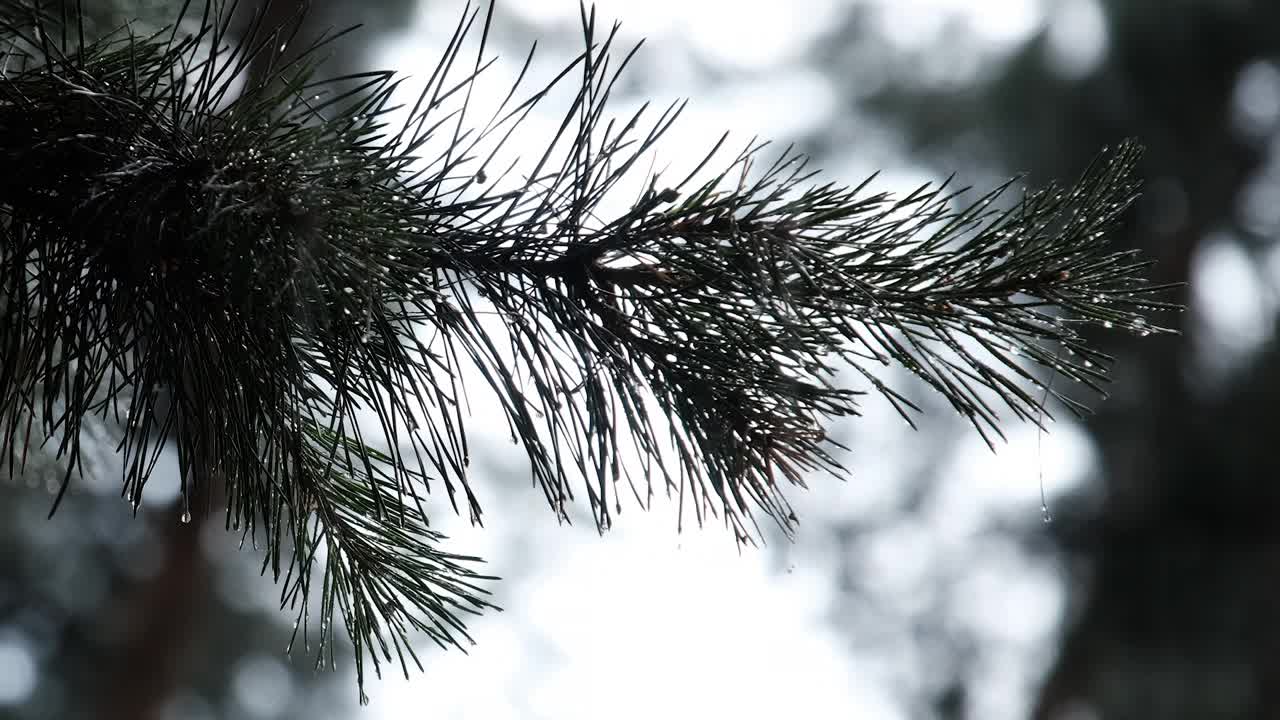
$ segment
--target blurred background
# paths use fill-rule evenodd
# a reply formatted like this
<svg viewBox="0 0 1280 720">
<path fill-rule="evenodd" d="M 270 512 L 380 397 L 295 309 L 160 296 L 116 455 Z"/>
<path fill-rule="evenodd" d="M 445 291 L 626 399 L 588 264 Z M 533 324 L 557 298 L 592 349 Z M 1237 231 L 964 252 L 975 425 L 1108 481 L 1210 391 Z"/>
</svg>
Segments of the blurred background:
<svg viewBox="0 0 1280 720">
<path fill-rule="evenodd" d="M 339 671 L 315 673 L 305 652 L 284 656 L 293 618 L 277 611 L 277 591 L 217 516 L 179 524 L 174 463 L 154 477 L 137 518 L 119 497 L 109 457 L 49 521 L 51 466 L 0 483 L 0 718 L 535 718 L 770 717 L 1119 719 L 1280 718 L 1280 544 L 1272 531 L 1280 511 L 1280 456 L 1273 452 L 1280 406 L 1280 244 L 1280 4 L 1271 0 L 745 0 L 611 0 L 597 5 L 602 20 L 621 19 L 624 40 L 648 39 L 616 97 L 619 116 L 646 100 L 693 99 L 680 125 L 659 147 L 658 165 L 695 162 L 726 128 L 740 144 L 756 135 L 799 144 L 833 180 L 854 184 L 880 169 L 876 187 L 902 192 L 952 173 L 980 189 L 1019 172 L 1030 186 L 1075 177 L 1101 148 L 1132 136 L 1146 145 L 1143 196 L 1116 241 L 1156 259 L 1155 281 L 1185 281 L 1179 337 L 1098 337 L 1115 361 L 1113 394 L 1086 423 L 1060 419 L 1046 435 L 1018 425 L 994 456 L 947 408 L 933 404 L 915 433 L 883 403 L 831 432 L 852 448 L 850 483 L 815 478 L 810 491 L 792 493 L 802 525 L 798 539 L 740 553 L 722 527 L 676 531 L 674 504 L 625 509 L 614 531 L 600 538 L 587 523 L 557 527 L 509 440 L 476 423 L 488 528 L 442 517 L 453 546 L 489 559 L 503 611 L 472 623 L 477 645 L 469 655 L 425 649 L 425 673 L 371 682 L 372 706 L 359 709 L 351 663 L 339 649 Z M 315 0 L 307 31 L 366 24 L 334 49 L 329 74 L 390 67 L 423 82 L 464 8 L 451 0 Z M 492 39 L 505 59 L 484 82 L 503 92 L 534 38 L 543 72 L 554 72 L 580 48 L 578 5 L 571 0 L 503 0 Z M 86 9 L 108 28 L 129 15 L 163 20 L 178 2 L 85 0 Z M 549 104 L 523 135 L 532 144 L 558 108 Z"/>
</svg>

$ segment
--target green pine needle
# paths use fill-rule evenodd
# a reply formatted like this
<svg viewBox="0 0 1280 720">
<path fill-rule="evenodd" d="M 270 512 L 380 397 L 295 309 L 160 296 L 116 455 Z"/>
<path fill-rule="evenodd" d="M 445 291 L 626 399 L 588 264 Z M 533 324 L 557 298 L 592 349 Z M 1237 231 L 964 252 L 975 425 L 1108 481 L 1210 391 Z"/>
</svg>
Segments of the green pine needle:
<svg viewBox="0 0 1280 720">
<path fill-rule="evenodd" d="M 824 429 L 833 418 L 857 414 L 860 392 L 835 384 L 845 364 L 910 420 L 916 405 L 880 378 L 885 365 L 903 366 L 950 402 L 990 443 L 1001 434 L 1002 412 L 1039 423 L 1049 394 L 1079 413 L 1086 409 L 1028 371 L 1026 359 L 1100 391 L 1109 359 L 1084 343 L 1086 327 L 1164 334 L 1146 315 L 1163 308 L 1132 254 L 1108 251 L 1106 237 L 1133 199 L 1138 148 L 1130 143 L 1103 154 L 1073 186 L 1036 191 L 1001 209 L 1008 185 L 966 204 L 944 184 L 897 197 L 818 181 L 802 157 L 787 150 L 767 165 L 754 140 L 707 183 L 694 178 L 715 164 L 723 139 L 681 183 L 646 176 L 648 191 L 610 220 L 601 208 L 676 119 L 684 105 L 669 106 L 652 124 L 608 119 L 605 104 L 631 53 L 613 58 L 617 26 L 603 33 L 591 9 L 581 12 L 585 51 L 546 87 L 522 91 L 525 66 L 502 107 L 479 123 L 466 113 L 472 86 L 488 64 L 483 52 L 492 14 L 469 9 L 404 125 L 388 127 L 397 81 L 385 71 L 315 82 L 319 42 L 283 62 L 297 24 L 234 36 L 220 3 L 159 33 L 85 36 L 83 24 L 18 0 L 1 1 L 0 156 L 0 418 L 9 475 L 21 474 L 29 448 L 53 441 L 65 468 L 58 500 L 82 467 L 80 441 L 88 421 L 119 424 L 124 496 L 137 506 L 160 449 L 171 442 L 178 452 L 184 503 L 223 487 L 228 527 L 265 541 L 265 560 L 306 635 L 312 611 L 320 614 L 319 658 L 333 663 L 333 621 L 339 613 L 353 642 L 363 699 L 364 661 L 419 664 L 408 642 L 419 631 L 446 647 L 468 638 L 461 618 L 491 607 L 474 557 L 444 553 L 423 497 L 441 484 L 454 510 L 479 521 L 481 508 L 469 482 L 467 389 L 479 381 L 494 395 L 551 508 L 563 519 L 579 485 L 602 531 L 620 509 L 620 482 L 647 507 L 658 481 L 701 521 L 716 515 L 745 543 L 758 536 L 757 511 L 790 532 L 797 520 L 782 492 L 814 471 L 845 472 Z M 553 86 L 579 85 L 544 153 L 520 179 L 499 159 L 511 135 Z M 247 68 L 266 57 L 268 71 L 242 88 Z M 471 59 L 462 42 L 479 24 L 480 50 Z M 484 319 L 492 310 L 505 321 L 497 333 Z"/>
</svg>

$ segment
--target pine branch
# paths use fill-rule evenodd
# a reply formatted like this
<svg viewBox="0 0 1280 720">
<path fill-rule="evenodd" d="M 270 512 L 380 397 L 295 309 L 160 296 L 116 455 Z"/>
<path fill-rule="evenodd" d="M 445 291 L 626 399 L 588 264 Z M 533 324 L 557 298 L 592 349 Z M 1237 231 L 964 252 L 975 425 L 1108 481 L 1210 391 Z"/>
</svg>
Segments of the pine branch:
<svg viewBox="0 0 1280 720">
<path fill-rule="evenodd" d="M 648 507 L 657 481 L 702 521 L 719 516 L 744 543 L 758 535 L 757 511 L 790 532 L 796 521 L 782 490 L 816 471 L 844 473 L 824 428 L 834 418 L 858 414 L 861 392 L 836 384 L 846 365 L 909 420 L 919 408 L 880 377 L 885 365 L 903 366 L 943 396 L 992 444 L 1005 417 L 1039 422 L 1049 394 L 1079 413 L 1087 409 L 1037 378 L 1025 360 L 1100 391 L 1110 359 L 1085 344 L 1087 326 L 1159 334 L 1145 313 L 1163 308 L 1133 255 L 1108 251 L 1105 239 L 1134 197 L 1135 145 L 1105 153 L 1073 186 L 1030 193 L 1001 210 L 1008 184 L 968 203 L 944 183 L 897 197 L 819 181 L 804 159 L 787 149 L 757 174 L 765 145 L 754 141 L 707 181 L 724 139 L 679 183 L 644 175 L 648 190 L 612 218 L 606 212 L 684 107 L 672 104 L 646 127 L 643 109 L 623 122 L 606 116 L 607 99 L 633 52 L 614 59 L 617 25 L 605 33 L 583 7 L 584 51 L 546 86 L 522 91 L 532 52 L 501 107 L 480 123 L 469 114 L 472 86 L 489 65 L 484 49 L 492 14 L 468 9 L 407 120 L 393 131 L 388 120 L 398 80 L 385 71 L 315 82 L 318 42 L 281 62 L 297 28 L 252 26 L 246 37 L 232 38 L 228 14 L 217 5 L 201 13 L 197 31 L 83 38 L 83 28 L 18 0 L 3 1 L 0 148 L 7 172 L 0 180 L 0 421 L 10 474 L 20 474 L 27 446 L 53 441 L 66 466 L 62 492 L 81 469 L 79 437 L 90 418 L 121 423 L 124 497 L 136 505 L 165 443 L 178 449 L 184 503 L 214 482 L 226 485 L 228 527 L 265 541 L 265 561 L 306 631 L 319 570 L 320 662 L 331 649 L 335 610 L 354 642 L 361 687 L 365 660 L 418 664 L 407 640 L 417 630 L 446 647 L 467 636 L 460 617 L 489 607 L 474 558 L 441 552 L 423 498 L 441 485 L 453 508 L 479 522 L 482 509 L 469 481 L 467 388 L 480 382 L 494 395 L 551 508 L 563 519 L 580 482 L 599 529 L 610 527 L 623 485 Z M 558 131 L 530 168 L 500 159 L 523 121 L 554 87 L 578 84 Z M 236 87 L 254 62 L 268 67 L 260 80 Z M 479 31 L 479 51 L 464 55 L 465 38 Z M 356 417 L 370 411 L 378 423 L 372 434 Z"/>
</svg>

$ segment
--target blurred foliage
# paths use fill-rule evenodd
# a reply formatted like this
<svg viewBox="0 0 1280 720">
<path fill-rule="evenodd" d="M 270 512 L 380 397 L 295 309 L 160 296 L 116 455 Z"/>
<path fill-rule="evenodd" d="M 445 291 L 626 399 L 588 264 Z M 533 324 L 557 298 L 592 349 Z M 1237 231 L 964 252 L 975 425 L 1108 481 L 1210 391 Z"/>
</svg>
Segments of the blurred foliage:
<svg viewBox="0 0 1280 720">
<path fill-rule="evenodd" d="M 1186 288 L 1175 297 L 1191 306 L 1182 335 L 1138 343 L 1119 335 L 1097 340 L 1117 361 L 1117 394 L 1083 425 L 1100 451 L 1100 462 L 1082 491 L 1058 501 L 1052 525 L 1003 528 L 1038 553 L 1049 539 L 1069 597 L 1062 638 L 1032 714 L 1037 718 L 1269 718 L 1280 714 L 1280 696 L 1273 681 L 1280 664 L 1280 617 L 1274 609 L 1279 555 L 1274 518 L 1280 515 L 1279 462 L 1270 444 L 1280 427 L 1275 410 L 1280 371 L 1276 340 L 1276 206 L 1280 191 L 1280 4 L 1267 1 L 1066 0 L 1042 4 L 1046 24 L 1010 52 L 979 54 L 961 27 L 922 48 L 903 50 L 876 38 L 866 9 L 850 10 L 845 27 L 812 52 L 852 109 L 870 112 L 897 130 L 916 156 L 947 172 L 968 163 L 988 172 L 1026 171 L 1034 181 L 1073 176 L 1094 146 L 1133 136 L 1149 148 L 1141 166 L 1145 191 L 1120 240 L 1156 259 L 1153 277 L 1161 282 L 1202 281 L 1212 253 L 1239 253 L 1255 263 L 1233 284 Z M 973 692 L 973 659 L 990 639 L 925 614 L 905 621 L 935 626 L 921 640 L 930 664 Z M 1241 339 L 1213 322 L 1218 302 L 1251 309 L 1264 331 L 1261 338 Z M 969 717 L 946 682 L 934 687 L 938 703 L 922 711 L 941 717 Z M 855 523 L 834 528 L 850 558 L 858 558 L 872 529 Z M 840 151 L 843 133 L 835 128 L 817 132 L 804 143 L 824 154 Z M 974 70 L 940 82 L 929 70 L 948 65 Z M 850 604 L 861 602 L 856 573 L 848 586 Z M 884 52 L 873 65 L 863 62 L 868 44 Z"/>
<path fill-rule="evenodd" d="M 191 718 L 244 717 L 266 707 L 276 718 L 342 718 L 354 703 L 346 686 L 333 687 L 330 676 L 314 672 L 304 657 L 291 662 L 282 652 L 291 635 L 266 587 L 255 584 L 256 562 L 218 528 L 175 523 L 173 512 L 143 511 L 136 516 L 128 505 L 101 492 L 75 492 L 52 519 L 45 519 L 52 496 L 43 486 L 58 477 L 30 474 L 20 480 L 5 478 L 0 484 L 5 500 L 0 521 L 0 542 L 6 550 L 0 557 L 0 645 L 5 648 L 6 704 L 0 716 L 20 720 L 40 718 Z"/>
</svg>

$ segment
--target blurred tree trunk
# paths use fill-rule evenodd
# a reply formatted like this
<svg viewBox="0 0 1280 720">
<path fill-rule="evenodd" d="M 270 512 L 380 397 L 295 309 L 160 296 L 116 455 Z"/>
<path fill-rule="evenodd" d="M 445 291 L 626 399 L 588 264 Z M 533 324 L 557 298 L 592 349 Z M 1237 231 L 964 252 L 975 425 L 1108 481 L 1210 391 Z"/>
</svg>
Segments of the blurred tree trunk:
<svg viewBox="0 0 1280 720">
<path fill-rule="evenodd" d="M 1101 449 L 1103 497 L 1098 507 L 1075 516 L 1060 514 L 1057 532 L 1066 552 L 1088 568 L 1082 592 L 1070 601 L 1076 610 L 1033 715 L 1038 720 L 1081 716 L 1114 719 L 1280 718 L 1280 543 L 1275 531 L 1280 513 L 1280 463 L 1274 450 L 1280 394 L 1280 359 L 1273 344 L 1255 357 L 1250 368 L 1230 377 L 1221 393 L 1207 391 L 1194 354 L 1201 328 L 1189 312 L 1180 322 L 1184 336 L 1117 344 L 1117 395 L 1088 426 Z M 1060 174 L 1079 162 L 1080 150 L 1134 135 L 1148 145 L 1146 196 L 1129 240 L 1159 260 L 1154 272 L 1159 281 L 1187 281 L 1193 256 L 1211 232 L 1231 225 L 1241 190 L 1263 161 L 1266 144 L 1244 141 L 1231 125 L 1233 93 L 1241 69 L 1255 57 L 1276 52 L 1277 13 L 1273 6 L 1217 3 L 1110 3 L 1112 56 L 1096 75 L 1054 100 L 1041 97 L 1008 98 L 1060 116 L 1055 126 L 1067 132 L 1052 139 L 1042 136 L 1017 161 L 1033 160 L 1038 171 Z"/>
<path fill-rule="evenodd" d="M 257 37 L 262 38 L 279 28 L 282 42 L 288 39 L 296 24 L 297 19 L 307 4 L 304 0 L 266 0 L 248 5 L 241 9 L 241 25 L 243 33 L 248 30 L 256 15 L 261 14 L 260 27 Z M 308 27 L 299 28 L 298 34 L 282 53 L 272 52 L 257 55 L 249 67 L 248 78 L 249 83 L 260 81 L 267 72 L 273 57 L 277 64 L 283 64 L 296 57 L 312 38 L 315 33 Z"/>
<path fill-rule="evenodd" d="M 108 610 L 124 628 L 125 644 L 101 674 L 101 717 L 105 720 L 158 720 L 165 703 L 180 686 L 183 678 L 182 670 L 198 625 L 201 621 L 202 595 L 210 590 L 210 568 L 200 549 L 200 531 L 206 516 L 201 512 L 194 514 L 190 524 L 180 524 L 176 515 L 160 525 L 166 529 L 156 541 L 163 546 L 163 560 L 157 573 L 119 594 L 115 607 Z"/>
</svg>

